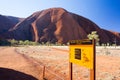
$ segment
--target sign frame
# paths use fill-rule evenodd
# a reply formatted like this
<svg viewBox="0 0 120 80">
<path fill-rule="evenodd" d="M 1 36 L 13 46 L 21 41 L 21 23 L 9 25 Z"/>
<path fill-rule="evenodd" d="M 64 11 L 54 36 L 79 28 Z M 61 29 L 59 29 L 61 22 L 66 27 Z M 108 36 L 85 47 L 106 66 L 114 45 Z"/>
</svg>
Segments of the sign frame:
<svg viewBox="0 0 120 80">
<path fill-rule="evenodd" d="M 95 48 L 95 39 L 92 40 L 86 39 L 85 40 L 72 40 L 68 42 L 70 43 L 70 46 L 69 46 L 71 48 L 71 46 L 74 46 L 77 50 L 74 50 L 75 51 L 75 53 L 73 52 L 74 56 L 76 52 L 76 55 L 82 54 L 80 50 L 81 47 L 79 47 L 79 46 L 83 46 L 86 47 L 86 46 L 91 46 L 93 50 L 92 51 L 93 51 L 91 55 L 92 55 L 92 58 L 93 60 L 92 60 L 92 64 L 91 65 L 93 67 L 89 68 L 90 69 L 90 80 L 95 80 L 96 77 L 95 77 L 96 75 L 95 74 L 96 73 L 96 67 L 95 64 L 96 64 L 96 53 L 95 52 L 96 51 L 96 48 Z M 74 62 L 76 64 L 74 61 L 76 61 L 76 60 L 71 61 L 71 50 L 70 50 L 70 56 L 69 56 L 69 70 L 71 71 L 69 73 L 70 74 L 70 80 L 72 80 L 72 72 L 73 72 L 72 66 Z M 76 58 L 81 59 L 81 57 L 80 56 L 78 57 L 77 55 Z M 78 46 L 76 47 L 76 46 Z M 75 56 L 74 57 L 75 58 Z M 77 48 L 78 47 L 78 48 Z M 73 56 L 73 55 L 72 55 Z"/>
</svg>

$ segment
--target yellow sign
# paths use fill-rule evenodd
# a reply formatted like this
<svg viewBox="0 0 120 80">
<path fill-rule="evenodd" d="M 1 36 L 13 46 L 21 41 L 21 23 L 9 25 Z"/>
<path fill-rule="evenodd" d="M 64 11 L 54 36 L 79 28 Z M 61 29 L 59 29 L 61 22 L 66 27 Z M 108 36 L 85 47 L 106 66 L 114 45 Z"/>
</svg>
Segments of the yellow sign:
<svg viewBox="0 0 120 80">
<path fill-rule="evenodd" d="M 93 58 L 94 54 L 93 56 L 94 50 L 94 46 L 91 40 L 81 40 L 83 41 L 79 40 L 74 40 L 76 41 L 71 41 L 70 44 L 70 62 L 80 65 L 86 67 L 90 69 L 93 69 L 93 62 L 94 56 Z"/>
</svg>

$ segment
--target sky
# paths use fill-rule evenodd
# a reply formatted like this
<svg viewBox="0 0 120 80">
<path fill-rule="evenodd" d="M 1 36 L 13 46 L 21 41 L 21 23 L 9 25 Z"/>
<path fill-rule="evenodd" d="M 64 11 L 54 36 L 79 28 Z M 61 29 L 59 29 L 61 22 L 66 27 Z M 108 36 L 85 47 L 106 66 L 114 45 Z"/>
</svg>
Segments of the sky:
<svg viewBox="0 0 120 80">
<path fill-rule="evenodd" d="M 23 17 L 25 18 L 29 16 L 34 13 L 34 12 L 39 11 L 50 8 L 59 7 L 63 8 L 70 12 L 80 15 L 86 18 L 87 18 L 95 23 L 101 28 L 114 31 L 120 32 L 120 0 L 1 0 L 0 3 L 0 14 L 2 15 L 6 15 L 19 17 Z"/>
</svg>

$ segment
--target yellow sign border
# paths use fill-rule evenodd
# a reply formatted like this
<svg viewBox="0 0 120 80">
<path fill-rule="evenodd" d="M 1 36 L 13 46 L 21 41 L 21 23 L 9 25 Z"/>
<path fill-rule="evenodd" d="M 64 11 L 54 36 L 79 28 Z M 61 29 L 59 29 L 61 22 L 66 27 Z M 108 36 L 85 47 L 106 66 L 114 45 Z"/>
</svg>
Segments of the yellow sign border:
<svg viewBox="0 0 120 80">
<path fill-rule="evenodd" d="M 93 41 L 89 40 L 72 40 L 72 44 L 70 44 L 70 52 L 69 61 L 72 63 L 78 64 L 78 65 L 86 67 L 90 69 L 93 69 L 94 61 L 94 52 L 95 54 L 94 49 L 94 45 Z M 81 60 L 77 59 L 75 59 L 75 49 L 81 49 Z M 86 42 L 88 43 L 85 43 Z"/>
</svg>

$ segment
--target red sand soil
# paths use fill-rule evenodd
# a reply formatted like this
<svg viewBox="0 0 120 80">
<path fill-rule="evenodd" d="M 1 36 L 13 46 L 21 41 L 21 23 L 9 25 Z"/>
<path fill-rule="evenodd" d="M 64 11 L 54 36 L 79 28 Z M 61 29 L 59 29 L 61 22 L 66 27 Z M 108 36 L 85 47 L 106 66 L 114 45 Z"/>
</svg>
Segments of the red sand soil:
<svg viewBox="0 0 120 80">
<path fill-rule="evenodd" d="M 20 78 L 24 76 L 27 79 L 9 79 L 12 80 L 42 80 L 43 76 L 43 64 L 45 67 L 45 78 L 48 80 L 69 80 L 69 53 L 68 49 L 63 48 L 47 47 L 41 46 L 37 46 L 33 47 L 29 46 L 30 47 L 16 47 L 18 48 L 10 47 L 0 47 L 0 71 L 8 73 L 11 71 L 13 72 L 13 75 L 9 75 L 9 76 L 14 77 L 12 76 L 16 74 L 17 73 L 21 74 L 19 75 L 15 75 L 18 76 Z M 120 56 L 98 55 L 97 54 L 96 61 L 96 80 L 120 80 Z M 90 76 L 89 69 L 74 64 L 73 67 L 73 80 L 89 80 L 90 78 Z M 118 52 L 119 54 L 120 50 L 114 50 L 114 53 Z M 8 79 L 4 79 L 5 74 L 4 76 L 3 74 L 2 80 L 6 80 Z M 3 73 L 0 72 L 0 78 Z M 99 50 L 99 52 L 103 52 L 101 51 Z M 8 76 L 8 74 L 6 75 Z"/>
<path fill-rule="evenodd" d="M 24 57 L 24 55 L 19 54 L 16 52 L 14 47 L 7 47 L 1 48 L 0 46 L 0 80 L 37 80 L 41 78 L 40 73 L 42 70 L 38 67 L 39 66 L 35 64 L 30 60 Z"/>
</svg>

